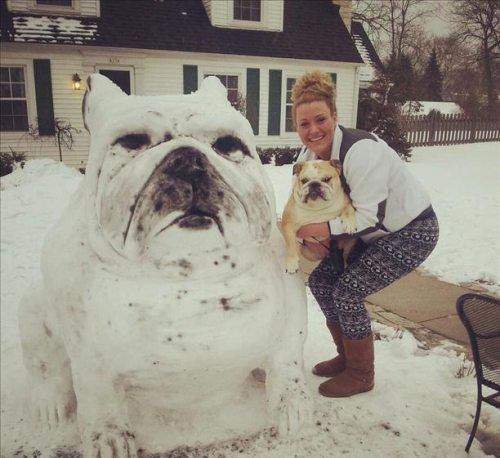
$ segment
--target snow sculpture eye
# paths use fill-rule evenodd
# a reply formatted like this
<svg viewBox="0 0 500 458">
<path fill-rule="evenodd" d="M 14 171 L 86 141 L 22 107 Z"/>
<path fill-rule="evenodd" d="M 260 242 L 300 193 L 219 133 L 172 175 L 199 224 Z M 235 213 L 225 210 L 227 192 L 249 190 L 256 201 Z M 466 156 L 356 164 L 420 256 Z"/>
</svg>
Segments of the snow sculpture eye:
<svg viewBox="0 0 500 458">
<path fill-rule="evenodd" d="M 304 179 L 301 179 L 301 183 L 304 184 L 305 184 L 310 180 L 306 178 L 302 178 Z"/>
<path fill-rule="evenodd" d="M 229 135 L 218 138 L 212 145 L 213 149 L 219 154 L 228 157 L 232 159 L 238 159 L 234 153 L 239 153 L 240 156 L 250 156 L 250 152 L 246 146 L 241 140 L 236 137 Z M 242 157 L 238 158 L 242 160 Z"/>
<path fill-rule="evenodd" d="M 137 150 L 142 149 L 150 145 L 151 141 L 149 135 L 144 133 L 136 133 L 134 134 L 130 134 L 120 137 L 114 142 L 112 146 L 114 146 L 117 144 L 128 150 Z"/>
<path fill-rule="evenodd" d="M 332 178 L 331 176 L 329 176 L 322 178 L 322 180 L 321 181 L 326 183 L 330 182 Z"/>
</svg>

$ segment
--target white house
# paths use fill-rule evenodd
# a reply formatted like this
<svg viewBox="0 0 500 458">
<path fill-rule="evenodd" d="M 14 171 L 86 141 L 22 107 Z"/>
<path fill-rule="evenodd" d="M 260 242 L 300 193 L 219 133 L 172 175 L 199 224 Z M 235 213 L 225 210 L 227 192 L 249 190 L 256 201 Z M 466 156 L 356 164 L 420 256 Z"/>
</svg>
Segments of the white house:
<svg viewBox="0 0 500 458">
<path fill-rule="evenodd" d="M 230 100 L 245 99 L 246 114 L 255 132 L 258 146 L 264 147 L 300 144 L 291 124 L 290 95 L 294 80 L 307 70 L 320 69 L 331 74 L 337 86 L 337 105 L 340 123 L 353 128 L 356 122 L 360 71 L 364 64 L 350 34 L 351 18 L 351 0 L 22 0 L 1 0 L 1 151 L 13 150 L 26 153 L 28 157 L 45 156 L 58 158 L 58 150 L 54 145 L 54 119 L 63 119 L 79 130 L 72 149 L 63 149 L 63 158 L 67 164 L 80 167 L 85 165 L 89 140 L 81 119 L 81 104 L 87 76 L 93 72 L 102 72 L 128 92 L 140 95 L 188 93 L 196 89 L 204 75 L 217 75 L 227 87 Z M 28 132 L 29 125 L 38 127 L 42 140 L 34 140 Z"/>
</svg>

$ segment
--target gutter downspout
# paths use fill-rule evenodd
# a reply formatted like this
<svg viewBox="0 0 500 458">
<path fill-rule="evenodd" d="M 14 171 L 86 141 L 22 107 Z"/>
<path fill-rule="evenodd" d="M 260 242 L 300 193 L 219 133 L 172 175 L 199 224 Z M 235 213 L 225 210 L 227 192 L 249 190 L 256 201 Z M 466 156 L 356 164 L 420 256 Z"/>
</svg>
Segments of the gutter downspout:
<svg viewBox="0 0 500 458">
<path fill-rule="evenodd" d="M 357 65 L 355 71 L 355 75 L 353 89 L 353 105 L 351 125 L 354 127 L 352 128 L 357 128 L 357 116 L 358 110 L 359 90 L 360 74 L 362 65 Z"/>
</svg>

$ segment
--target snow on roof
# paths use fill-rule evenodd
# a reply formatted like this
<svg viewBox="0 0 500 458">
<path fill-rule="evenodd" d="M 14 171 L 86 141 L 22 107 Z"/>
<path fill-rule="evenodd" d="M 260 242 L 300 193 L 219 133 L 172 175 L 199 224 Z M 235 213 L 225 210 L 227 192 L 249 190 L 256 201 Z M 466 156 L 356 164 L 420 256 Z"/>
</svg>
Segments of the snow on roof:
<svg viewBox="0 0 500 458">
<path fill-rule="evenodd" d="M 97 24 L 86 19 L 67 18 L 63 17 L 33 16 L 14 16 L 12 17 L 15 32 L 14 41 L 21 42 L 30 42 L 34 41 L 39 42 L 45 42 L 74 43 L 76 44 L 94 40 L 97 34 Z"/>
<path fill-rule="evenodd" d="M 433 110 L 439 111 L 442 114 L 459 114 L 463 112 L 459 105 L 453 102 L 422 101 L 409 101 L 402 105 L 402 111 L 404 114 L 421 115 L 427 115 Z"/>
<path fill-rule="evenodd" d="M 284 1 L 283 14 L 284 27 L 282 32 L 218 27 L 212 25 L 201 0 L 173 0 L 165 1 L 113 0 L 101 1 L 100 17 L 70 18 L 49 16 L 37 17 L 33 14 L 12 13 L 7 10 L 5 0 L 0 0 L 1 15 L 0 40 L 4 41 L 73 44 L 127 48 L 209 53 L 299 59 L 361 63 L 361 59 L 336 7 L 328 0 L 314 0 L 314 9 L 308 2 Z M 329 30 L 329 39 L 317 41 L 317 37 L 325 27 Z M 308 22 L 302 19 L 307 16 Z"/>
<path fill-rule="evenodd" d="M 382 70 L 382 64 L 374 47 L 364 29 L 362 23 L 356 21 L 352 21 L 351 26 L 351 34 L 356 47 L 364 62 L 366 65 L 360 68 L 360 84 L 371 82 L 375 77 L 375 70 L 378 69 Z"/>
<path fill-rule="evenodd" d="M 358 51 L 366 65 L 360 69 L 360 81 L 370 81 L 374 78 L 375 74 L 375 67 L 373 62 L 368 51 L 365 46 L 363 40 L 358 36 L 353 36 L 356 47 Z"/>
</svg>

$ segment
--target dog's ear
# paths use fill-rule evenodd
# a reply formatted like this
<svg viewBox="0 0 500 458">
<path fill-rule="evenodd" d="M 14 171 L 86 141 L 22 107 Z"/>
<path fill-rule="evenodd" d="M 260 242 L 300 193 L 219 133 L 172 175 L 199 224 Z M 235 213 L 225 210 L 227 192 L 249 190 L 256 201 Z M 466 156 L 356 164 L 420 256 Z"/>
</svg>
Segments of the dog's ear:
<svg viewBox="0 0 500 458">
<path fill-rule="evenodd" d="M 343 174 L 342 173 L 342 166 L 339 160 L 333 159 L 330 161 L 332 166 L 338 171 L 339 175 Z"/>
<path fill-rule="evenodd" d="M 293 175 L 299 175 L 303 167 L 304 163 L 302 162 L 297 162 L 299 163 L 295 163 L 293 167 Z"/>
</svg>

